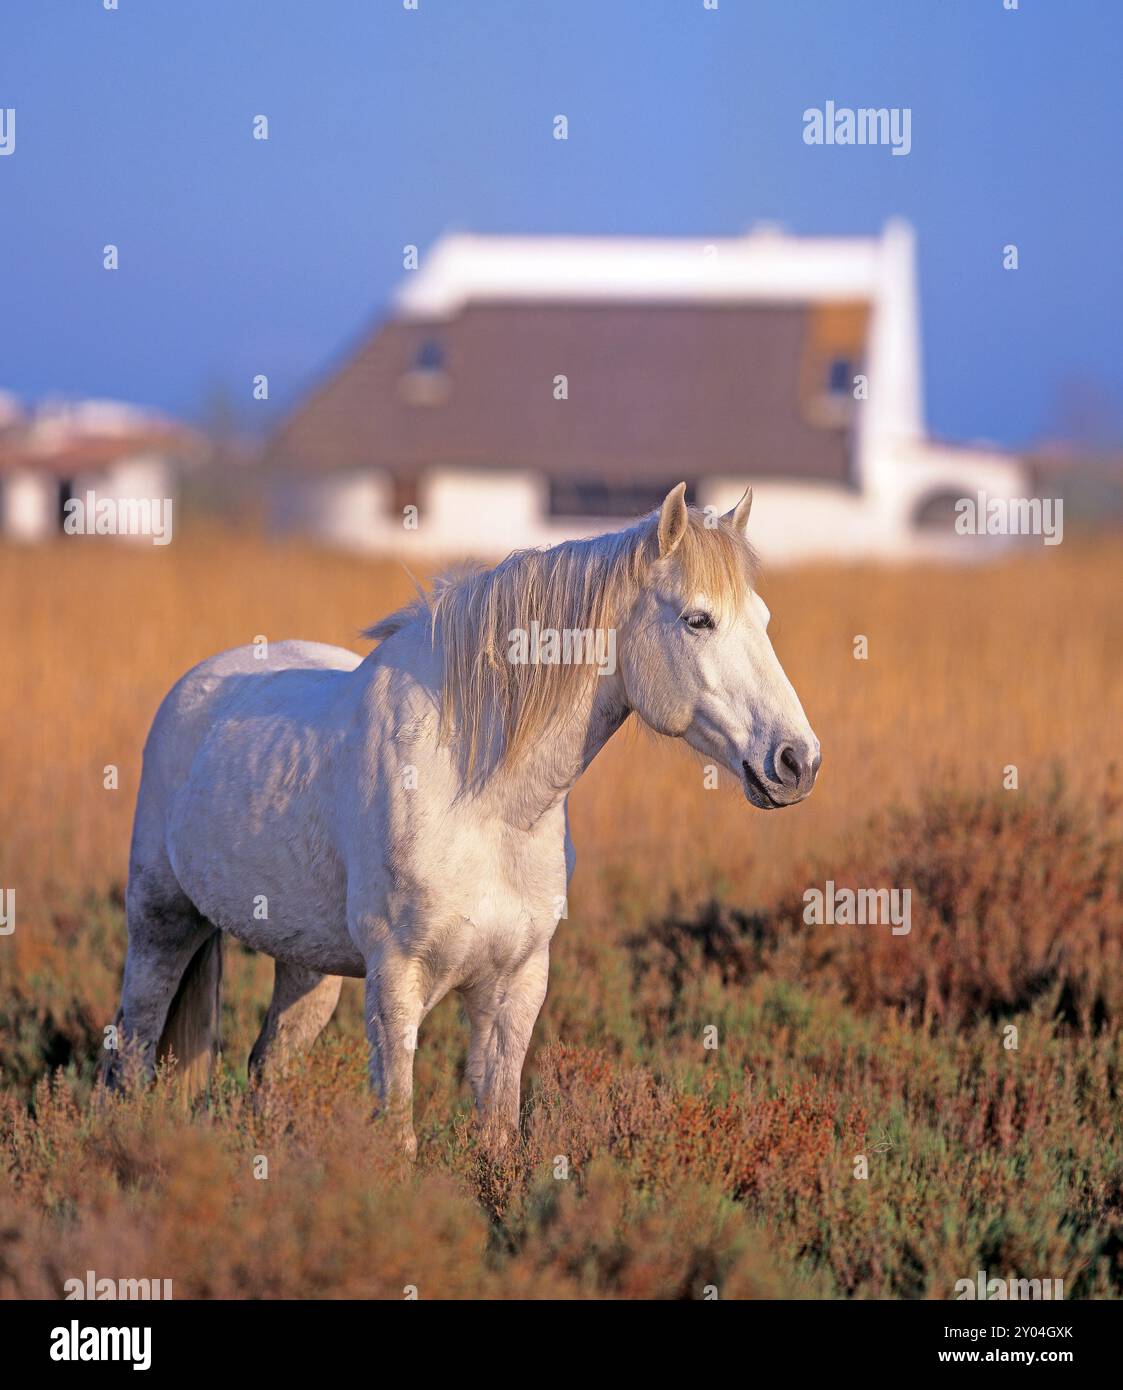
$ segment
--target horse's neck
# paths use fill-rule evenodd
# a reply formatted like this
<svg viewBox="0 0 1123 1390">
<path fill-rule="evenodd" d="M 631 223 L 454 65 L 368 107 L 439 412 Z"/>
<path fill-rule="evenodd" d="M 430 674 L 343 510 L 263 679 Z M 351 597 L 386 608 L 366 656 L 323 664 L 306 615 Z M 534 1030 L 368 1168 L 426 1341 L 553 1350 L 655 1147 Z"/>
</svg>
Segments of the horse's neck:
<svg viewBox="0 0 1123 1390">
<path fill-rule="evenodd" d="M 617 673 L 599 677 L 586 701 L 559 730 L 552 731 L 543 738 L 541 749 L 520 759 L 517 765 L 502 771 L 494 787 L 500 812 L 513 823 L 529 829 L 550 811 L 561 804 L 578 779 L 629 713 L 622 681 Z"/>
<path fill-rule="evenodd" d="M 537 748 L 519 758 L 516 764 L 500 768 L 494 776 L 485 775 L 477 803 L 486 815 L 496 815 L 511 824 L 529 830 L 561 803 L 583 772 L 630 712 L 619 668 L 611 675 L 599 676 L 582 698 L 581 706 L 557 728 L 543 735 Z M 403 662 L 412 670 L 420 686 L 435 694 L 441 678 L 441 661 L 421 625 L 415 625 L 408 639 L 412 645 Z"/>
</svg>

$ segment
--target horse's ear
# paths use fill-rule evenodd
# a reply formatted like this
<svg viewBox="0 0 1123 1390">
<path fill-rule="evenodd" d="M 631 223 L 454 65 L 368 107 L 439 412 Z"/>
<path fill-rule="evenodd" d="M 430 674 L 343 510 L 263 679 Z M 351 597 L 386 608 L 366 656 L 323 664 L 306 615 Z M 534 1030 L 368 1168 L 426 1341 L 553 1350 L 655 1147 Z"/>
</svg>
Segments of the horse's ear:
<svg viewBox="0 0 1123 1390">
<path fill-rule="evenodd" d="M 726 514 L 726 518 L 730 523 L 733 529 L 745 534 L 753 500 L 753 491 L 751 485 L 730 513 Z"/>
<path fill-rule="evenodd" d="M 685 501 L 685 482 L 681 482 L 668 493 L 662 504 L 658 528 L 659 557 L 664 558 L 672 553 L 681 541 L 688 524 L 688 513 Z"/>
</svg>

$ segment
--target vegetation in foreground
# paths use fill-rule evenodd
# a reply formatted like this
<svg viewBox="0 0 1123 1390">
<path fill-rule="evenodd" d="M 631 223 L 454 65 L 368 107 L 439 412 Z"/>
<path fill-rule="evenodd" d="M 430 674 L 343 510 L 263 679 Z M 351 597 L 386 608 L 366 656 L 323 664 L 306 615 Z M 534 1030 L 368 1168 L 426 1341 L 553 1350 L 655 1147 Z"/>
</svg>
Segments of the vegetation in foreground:
<svg viewBox="0 0 1123 1390">
<path fill-rule="evenodd" d="M 617 739 L 573 797 L 579 870 L 526 1076 L 523 1136 L 496 1162 L 477 1147 L 463 1069 L 467 1031 L 451 998 L 425 1024 L 417 1060 L 419 1163 L 405 1166 L 369 1114 L 358 986 L 349 981 L 337 1016 L 306 1062 L 252 1105 L 244 1065 L 269 995 L 270 963 L 228 943 L 222 1070 L 208 1106 L 185 1116 L 169 1079 L 119 1098 L 92 1084 L 103 1028 L 113 1019 L 124 947 L 122 885 L 131 801 L 145 725 L 164 687 L 198 656 L 258 634 L 345 637 L 400 597 L 398 577 L 335 556 L 187 545 L 173 561 L 103 549 L 0 552 L 0 580 L 21 585 L 21 612 L 0 615 L 10 678 L 0 696 L 5 797 L 0 802 L 0 883 L 17 888 L 16 932 L 0 939 L 0 1295 L 56 1298 L 70 1276 L 171 1278 L 176 1297 L 404 1297 L 643 1297 L 941 1297 L 974 1273 L 1063 1278 L 1067 1298 L 1123 1295 L 1123 1147 L 1120 1131 L 1123 863 L 1111 770 L 1071 752 L 1111 746 L 1123 648 L 1111 600 L 1121 560 L 1105 549 L 960 574 L 805 571 L 769 585 L 778 649 L 825 744 L 824 775 L 807 807 L 769 818 L 704 788 L 697 766 L 651 740 Z M 913 929 L 807 925 L 802 895 L 829 879 L 840 886 L 911 886 Z M 854 633 L 870 636 L 871 662 L 853 660 Z M 1022 789 L 1001 791 L 1004 766 L 1017 765 Z"/>
</svg>

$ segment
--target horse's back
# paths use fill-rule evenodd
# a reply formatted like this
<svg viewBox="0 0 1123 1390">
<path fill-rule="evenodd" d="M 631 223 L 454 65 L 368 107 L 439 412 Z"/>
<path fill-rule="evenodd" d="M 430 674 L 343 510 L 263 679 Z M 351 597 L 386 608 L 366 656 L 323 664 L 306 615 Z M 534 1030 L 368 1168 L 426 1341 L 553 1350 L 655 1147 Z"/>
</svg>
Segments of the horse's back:
<svg viewBox="0 0 1123 1390">
<path fill-rule="evenodd" d="M 154 718 L 145 745 L 141 780 L 137 801 L 130 870 L 162 861 L 165 855 L 168 811 L 175 797 L 188 784 L 197 756 L 210 737 L 232 720 L 290 713 L 292 717 L 315 718 L 337 691 L 339 682 L 358 666 L 362 658 L 348 650 L 310 642 L 288 641 L 228 650 L 199 663 L 180 678 L 163 699 Z"/>
<path fill-rule="evenodd" d="M 194 666 L 175 683 L 163 700 L 152 723 L 144 753 L 144 778 L 167 793 L 187 775 L 197 750 L 219 720 L 243 714 L 295 711 L 322 703 L 334 693 L 335 683 L 328 673 L 348 674 L 362 662 L 360 656 L 348 650 L 314 642 L 287 641 L 229 649 Z"/>
</svg>

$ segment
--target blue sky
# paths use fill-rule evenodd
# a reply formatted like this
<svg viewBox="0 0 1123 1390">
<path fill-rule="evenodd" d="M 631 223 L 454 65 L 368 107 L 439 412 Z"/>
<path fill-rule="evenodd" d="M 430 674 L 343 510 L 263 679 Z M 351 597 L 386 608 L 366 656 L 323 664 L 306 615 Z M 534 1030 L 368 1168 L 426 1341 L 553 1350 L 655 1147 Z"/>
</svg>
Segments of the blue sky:
<svg viewBox="0 0 1123 1390">
<path fill-rule="evenodd" d="M 1123 393 L 1119 72 L 1123 71 L 1123 7 L 1114 0 L 1021 0 L 1016 12 L 994 0 L 720 0 L 717 12 L 690 0 L 421 0 L 415 13 L 392 0 L 123 0 L 109 13 L 99 0 L 5 0 L 0 25 L 0 107 L 16 108 L 16 151 L 0 162 L 0 386 L 33 399 L 53 391 L 133 400 L 199 419 L 216 389 L 229 393 L 247 427 L 266 429 L 384 314 L 408 242 L 425 250 L 445 231 L 734 235 L 763 218 L 809 234 L 873 232 L 895 213 L 918 227 L 928 423 L 937 435 L 1021 445 L 1059 430 L 1074 387 L 1100 402 L 1118 439 Z M 840 105 L 912 108 L 912 153 L 901 159 L 884 148 L 812 148 L 802 142 L 802 111 L 831 99 Z M 251 378 L 267 372 L 271 400 L 252 402 Z M 102 270 L 101 246 L 120 246 L 121 269 Z M 1004 244 L 1018 244 L 1020 269 L 1002 270 Z M 252 118 L 269 116 L 269 141 L 251 139 Z M 569 117 L 569 141 L 551 138 L 555 113 Z"/>
</svg>

